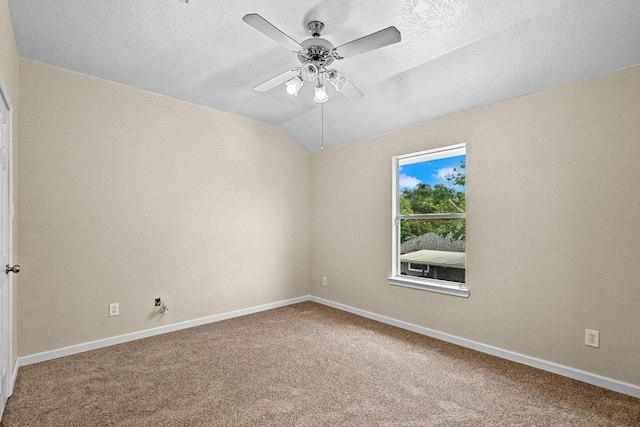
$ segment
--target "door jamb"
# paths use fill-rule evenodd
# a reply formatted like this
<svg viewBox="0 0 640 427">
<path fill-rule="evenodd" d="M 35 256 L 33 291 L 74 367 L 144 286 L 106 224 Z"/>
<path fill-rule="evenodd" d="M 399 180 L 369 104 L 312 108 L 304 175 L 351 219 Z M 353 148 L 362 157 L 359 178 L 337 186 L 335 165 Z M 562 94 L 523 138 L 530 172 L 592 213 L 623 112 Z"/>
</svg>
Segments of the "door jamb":
<svg viewBox="0 0 640 427">
<path fill-rule="evenodd" d="M 9 113 L 9 120 L 11 124 L 9 128 L 9 135 L 7 143 L 8 169 L 8 209 L 9 214 L 8 235 L 8 252 L 7 257 L 9 265 L 13 265 L 13 231 L 15 215 L 14 194 L 14 169 L 13 156 L 14 134 L 14 109 L 6 85 L 0 75 L 0 98 L 6 106 Z M 13 284 L 14 274 L 7 274 L 8 278 L 8 302 L 9 338 L 8 342 L 9 370 L 7 373 L 8 380 L 7 399 L 12 395 L 17 375 L 18 366 L 13 354 L 14 323 L 13 314 Z M 5 266 L 0 266 L 1 269 Z"/>
</svg>

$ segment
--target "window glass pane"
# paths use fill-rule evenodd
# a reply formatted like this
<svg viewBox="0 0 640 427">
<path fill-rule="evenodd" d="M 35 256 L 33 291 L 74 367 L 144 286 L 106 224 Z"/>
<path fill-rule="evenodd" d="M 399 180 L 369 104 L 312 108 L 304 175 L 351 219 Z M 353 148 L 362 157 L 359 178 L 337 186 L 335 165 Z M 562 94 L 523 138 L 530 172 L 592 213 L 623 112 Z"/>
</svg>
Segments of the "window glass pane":
<svg viewBox="0 0 640 427">
<path fill-rule="evenodd" d="M 420 277 L 464 283 L 466 262 L 465 247 L 465 218 L 457 218 L 453 219 L 400 219 L 400 275 Z"/>
<path fill-rule="evenodd" d="M 452 157 L 409 164 L 399 166 L 398 186 L 399 190 L 399 215 L 442 213 L 466 213 L 466 203 L 465 199 L 466 187 L 466 177 L 465 173 L 466 165 L 466 155 Z"/>
</svg>

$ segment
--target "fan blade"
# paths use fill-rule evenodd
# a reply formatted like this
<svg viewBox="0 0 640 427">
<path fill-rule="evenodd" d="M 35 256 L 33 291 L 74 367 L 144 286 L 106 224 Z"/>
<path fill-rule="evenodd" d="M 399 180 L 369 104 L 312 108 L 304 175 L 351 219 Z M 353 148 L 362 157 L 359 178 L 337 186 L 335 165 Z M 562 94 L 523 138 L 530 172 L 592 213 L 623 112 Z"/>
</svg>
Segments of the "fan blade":
<svg viewBox="0 0 640 427">
<path fill-rule="evenodd" d="M 254 90 L 261 92 L 265 92 L 279 85 L 284 83 L 299 74 L 300 70 L 299 68 L 292 68 L 279 75 L 274 77 L 259 85 L 254 87 Z"/>
<path fill-rule="evenodd" d="M 356 86 L 351 83 L 351 81 L 347 81 L 347 82 L 343 88 L 342 88 L 341 92 L 345 97 L 351 101 L 356 101 L 362 98 L 364 95 Z"/>
<path fill-rule="evenodd" d="M 401 41 L 401 33 L 394 27 L 392 26 L 387 28 L 336 47 L 335 50 L 339 57 L 339 59 L 356 56 L 356 55 L 380 48 Z"/>
<path fill-rule="evenodd" d="M 276 42 L 282 45 L 293 52 L 297 52 L 303 49 L 301 45 L 258 14 L 247 14 L 241 19 L 245 22 Z"/>
</svg>

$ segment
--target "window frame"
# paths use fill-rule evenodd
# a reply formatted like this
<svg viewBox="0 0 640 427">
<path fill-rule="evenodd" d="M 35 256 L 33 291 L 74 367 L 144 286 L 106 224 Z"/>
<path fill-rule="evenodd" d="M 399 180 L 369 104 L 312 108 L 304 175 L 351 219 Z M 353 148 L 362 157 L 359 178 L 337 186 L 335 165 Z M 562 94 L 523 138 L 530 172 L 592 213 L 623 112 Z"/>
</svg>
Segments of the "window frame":
<svg viewBox="0 0 640 427">
<path fill-rule="evenodd" d="M 401 165 L 434 160 L 462 155 L 466 155 L 466 144 L 462 143 L 423 151 L 394 156 L 392 160 L 392 264 L 392 272 L 388 280 L 389 284 L 468 298 L 470 293 L 465 283 L 418 277 L 401 274 L 400 247 L 400 225 L 401 219 L 441 219 L 466 218 L 466 212 L 462 214 L 451 213 L 399 215 L 400 201 L 399 174 Z"/>
</svg>

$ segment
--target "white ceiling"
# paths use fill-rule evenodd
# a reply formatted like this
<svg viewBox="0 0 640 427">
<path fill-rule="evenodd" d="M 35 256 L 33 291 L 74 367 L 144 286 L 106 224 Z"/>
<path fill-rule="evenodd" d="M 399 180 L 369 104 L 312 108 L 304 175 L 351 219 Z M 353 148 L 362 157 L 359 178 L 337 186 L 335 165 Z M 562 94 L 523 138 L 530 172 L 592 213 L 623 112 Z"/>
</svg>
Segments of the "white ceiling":
<svg viewBox="0 0 640 427">
<path fill-rule="evenodd" d="M 335 68 L 348 77 L 366 96 L 353 103 L 328 85 L 330 100 L 324 104 L 324 147 L 332 147 L 462 111 L 640 63 L 640 0 L 209 0 L 121 0 L 8 0 L 20 56 L 142 89 L 275 124 L 310 152 L 320 150 L 322 106 L 312 101 L 313 91 L 308 83 L 297 97 L 288 96 L 283 85 L 262 94 L 251 88 L 299 63 L 296 55 L 241 21 L 246 13 L 258 13 L 299 43 L 310 37 L 305 24 L 314 19 L 326 24 L 322 36 L 337 46 L 392 25 L 402 33 L 402 42 L 333 63 Z"/>
</svg>

